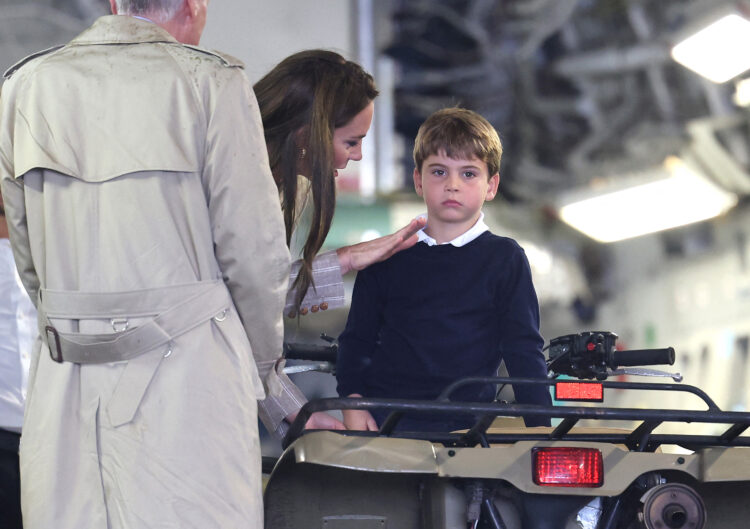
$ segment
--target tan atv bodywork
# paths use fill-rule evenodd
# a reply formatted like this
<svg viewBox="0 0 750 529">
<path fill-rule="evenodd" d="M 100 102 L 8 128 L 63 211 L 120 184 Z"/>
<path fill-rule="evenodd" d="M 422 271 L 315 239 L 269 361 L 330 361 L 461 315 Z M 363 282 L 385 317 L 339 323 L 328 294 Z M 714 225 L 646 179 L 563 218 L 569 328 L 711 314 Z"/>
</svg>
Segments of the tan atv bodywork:
<svg viewBox="0 0 750 529">
<path fill-rule="evenodd" d="M 345 469 L 372 472 L 433 474 L 444 478 L 472 478 L 501 479 L 526 492 L 541 494 L 554 494 L 612 496 L 620 494 L 640 475 L 654 471 L 678 471 L 689 475 L 699 482 L 713 482 L 750 480 L 750 447 L 708 448 L 692 454 L 643 453 L 631 452 L 612 444 L 568 441 L 521 441 L 508 445 L 494 445 L 488 448 L 448 448 L 443 445 L 426 441 L 379 437 L 350 437 L 331 432 L 313 432 L 299 439 L 289 448 L 297 463 L 310 463 Z M 532 465 L 531 456 L 533 448 L 551 446 L 580 447 L 597 447 L 603 454 L 605 473 L 604 485 L 596 489 L 540 486 L 533 483 L 531 472 Z M 541 432 L 550 428 L 538 427 Z M 599 434 L 603 429 L 594 429 Z"/>
<path fill-rule="evenodd" d="M 744 447 L 702 449 L 692 454 L 633 452 L 612 443 L 561 441 L 524 441 L 487 447 L 453 448 L 429 441 L 383 437 L 349 436 L 334 432 L 321 431 L 308 433 L 295 441 L 283 454 L 273 472 L 266 493 L 266 526 L 278 529 L 314 528 L 335 529 L 465 529 L 468 500 L 458 483 L 478 479 L 507 484 L 504 488 L 522 495 L 555 499 L 563 496 L 580 498 L 574 512 L 555 526 L 564 529 L 580 529 L 576 514 L 594 498 L 621 495 L 638 477 L 654 472 L 661 474 L 681 474 L 701 495 L 706 505 L 708 529 L 746 529 L 749 509 L 746 498 L 750 496 L 750 448 Z M 532 477 L 532 448 L 543 446 L 594 447 L 602 451 L 605 474 L 603 487 L 595 488 L 544 487 L 534 484 Z M 508 529 L 523 529 L 514 493 L 500 492 L 493 500 Z M 614 429 L 587 429 L 588 432 L 609 433 Z M 550 432 L 550 428 L 539 427 L 533 431 Z"/>
</svg>

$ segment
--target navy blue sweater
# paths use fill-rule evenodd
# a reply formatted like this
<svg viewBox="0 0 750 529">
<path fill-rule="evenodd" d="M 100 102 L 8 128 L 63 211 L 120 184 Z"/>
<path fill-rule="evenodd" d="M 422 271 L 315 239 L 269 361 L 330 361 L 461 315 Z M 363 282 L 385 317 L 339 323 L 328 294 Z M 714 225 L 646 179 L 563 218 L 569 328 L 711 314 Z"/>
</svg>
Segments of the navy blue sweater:
<svg viewBox="0 0 750 529">
<path fill-rule="evenodd" d="M 435 399 L 448 384 L 465 376 L 494 376 L 503 358 L 510 376 L 545 378 L 546 368 L 542 352 L 543 340 L 539 332 L 539 308 L 524 250 L 513 240 L 486 232 L 464 246 L 418 244 L 358 273 L 347 323 L 339 339 L 339 355 L 337 367 L 338 391 L 343 397 L 355 392 L 369 397 Z M 495 399 L 495 387 L 490 385 L 464 386 L 451 399 L 486 403 Z M 517 401 L 522 403 L 551 404 L 551 399 L 546 388 L 517 385 L 514 389 Z M 547 420 L 530 419 L 528 425 L 550 424 Z M 382 419 L 383 414 L 374 413 L 376 420 Z"/>
</svg>

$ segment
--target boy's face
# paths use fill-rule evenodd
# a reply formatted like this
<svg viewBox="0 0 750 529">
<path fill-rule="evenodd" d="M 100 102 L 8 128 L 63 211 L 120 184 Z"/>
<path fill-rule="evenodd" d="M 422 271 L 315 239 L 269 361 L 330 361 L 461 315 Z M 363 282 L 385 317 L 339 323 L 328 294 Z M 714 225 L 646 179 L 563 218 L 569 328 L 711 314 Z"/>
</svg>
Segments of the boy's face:
<svg viewBox="0 0 750 529">
<path fill-rule="evenodd" d="M 423 197 L 428 211 L 428 224 L 434 227 L 436 223 L 466 231 L 478 220 L 483 203 L 487 200 L 492 200 L 496 195 L 499 183 L 499 174 L 489 175 L 486 163 L 476 158 L 466 159 L 453 159 L 447 156 L 443 150 L 426 158 L 422 164 L 421 171 L 417 168 L 414 172 L 414 182 L 417 193 Z"/>
</svg>

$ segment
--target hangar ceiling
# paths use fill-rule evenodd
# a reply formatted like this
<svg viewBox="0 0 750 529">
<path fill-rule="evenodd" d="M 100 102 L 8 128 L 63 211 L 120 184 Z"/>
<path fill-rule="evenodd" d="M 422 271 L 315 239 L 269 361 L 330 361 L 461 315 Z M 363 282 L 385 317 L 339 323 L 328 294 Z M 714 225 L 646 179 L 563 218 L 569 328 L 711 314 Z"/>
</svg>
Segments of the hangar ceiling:
<svg viewBox="0 0 750 529">
<path fill-rule="evenodd" d="M 716 85 L 673 61 L 668 51 L 675 40 L 719 9 L 731 7 L 750 14 L 750 1 L 710 0 L 378 0 L 372 5 L 388 28 L 376 28 L 378 34 L 391 35 L 381 49 L 399 65 L 394 97 L 396 129 L 409 141 L 425 117 L 436 108 L 458 103 L 484 113 L 501 133 L 506 149 L 503 167 L 503 192 L 510 201 L 545 206 L 558 192 L 598 180 L 636 172 L 662 162 L 666 156 L 688 151 L 719 184 L 743 196 L 750 192 L 749 111 L 733 104 L 734 81 Z M 0 0 L 0 66 L 7 66 L 32 51 L 67 41 L 89 22 L 109 10 L 108 0 Z"/>
<path fill-rule="evenodd" d="M 557 192 L 597 179 L 632 173 L 661 162 L 667 156 L 688 149 L 719 184 L 742 195 L 750 192 L 750 145 L 748 111 L 733 104 L 734 83 L 714 84 L 673 61 L 668 52 L 675 40 L 717 10 L 732 7 L 750 14 L 749 1 L 711 0 L 379 0 L 373 5 L 390 27 L 380 32 L 393 35 L 382 49 L 399 64 L 395 96 L 396 128 L 408 141 L 429 112 L 446 105 L 461 104 L 484 113 L 502 134 L 506 149 L 503 171 L 505 197 L 520 202 L 540 203 Z M 97 16 L 109 12 L 108 0 L 0 0 L 0 65 L 7 66 L 29 52 L 66 41 Z"/>
<path fill-rule="evenodd" d="M 383 50 L 399 64 L 395 97 L 396 127 L 407 138 L 413 138 L 420 123 L 432 110 L 456 103 L 482 112 L 500 130 L 506 149 L 503 166 L 504 192 L 509 200 L 542 205 L 560 191 L 586 184 L 595 179 L 635 173 L 662 162 L 666 156 L 688 151 L 712 178 L 739 195 L 750 193 L 748 111 L 733 104 L 734 83 L 714 84 L 672 60 L 669 50 L 678 38 L 720 9 L 731 7 L 750 14 L 749 2 L 714 0 L 390 0 L 392 37 Z"/>
</svg>

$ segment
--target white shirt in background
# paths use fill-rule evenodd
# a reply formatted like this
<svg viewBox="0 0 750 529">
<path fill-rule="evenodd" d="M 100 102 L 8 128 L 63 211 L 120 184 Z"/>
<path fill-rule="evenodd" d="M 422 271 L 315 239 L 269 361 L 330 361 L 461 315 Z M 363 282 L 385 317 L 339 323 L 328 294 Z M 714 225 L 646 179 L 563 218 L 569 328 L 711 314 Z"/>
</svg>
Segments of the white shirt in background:
<svg viewBox="0 0 750 529">
<path fill-rule="evenodd" d="M 0 428 L 20 433 L 23 420 L 24 405 L 30 357 L 34 341 L 37 335 L 37 317 L 35 308 L 22 285 L 17 273 L 9 241 L 8 239 L 0 239 Z"/>
</svg>

